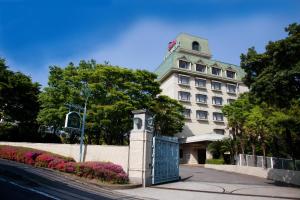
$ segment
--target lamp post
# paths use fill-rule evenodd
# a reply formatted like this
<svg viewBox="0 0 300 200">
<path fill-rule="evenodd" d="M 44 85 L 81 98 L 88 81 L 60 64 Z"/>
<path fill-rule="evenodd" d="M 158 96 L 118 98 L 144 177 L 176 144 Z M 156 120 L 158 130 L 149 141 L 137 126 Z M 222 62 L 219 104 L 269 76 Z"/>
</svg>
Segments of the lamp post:
<svg viewBox="0 0 300 200">
<path fill-rule="evenodd" d="M 83 141 L 85 125 L 86 114 L 87 108 L 86 109 L 87 105 L 88 99 L 89 98 L 91 94 L 91 90 L 89 89 L 88 84 L 87 82 L 84 82 L 83 89 L 82 88 L 82 93 L 85 99 L 84 110 L 82 121 L 81 133 L 80 144 L 80 154 L 79 161 L 81 162 L 83 161 L 82 152 Z"/>
</svg>

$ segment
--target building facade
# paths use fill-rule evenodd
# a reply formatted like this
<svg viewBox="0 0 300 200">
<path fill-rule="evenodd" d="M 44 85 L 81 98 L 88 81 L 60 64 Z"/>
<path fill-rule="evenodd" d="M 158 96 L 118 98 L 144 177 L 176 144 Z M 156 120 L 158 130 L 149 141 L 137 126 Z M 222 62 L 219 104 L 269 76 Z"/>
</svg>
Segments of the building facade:
<svg viewBox="0 0 300 200">
<path fill-rule="evenodd" d="M 155 71 L 161 84 L 162 94 L 166 95 L 172 98 L 180 101 L 185 108 L 184 114 L 186 119 L 185 125 L 182 132 L 175 134 L 181 140 L 180 153 L 180 159 L 181 163 L 195 164 L 200 163 L 205 163 L 206 158 L 212 158 L 207 149 L 208 142 L 219 140 L 229 135 L 230 130 L 227 127 L 227 121 L 221 110 L 224 105 L 234 101 L 242 93 L 249 90 L 242 82 L 241 79 L 244 75 L 243 71 L 239 66 L 211 59 L 211 54 L 208 44 L 208 40 L 198 37 L 183 33 L 177 36 L 175 40 L 169 43 L 168 50 L 163 61 Z"/>
</svg>

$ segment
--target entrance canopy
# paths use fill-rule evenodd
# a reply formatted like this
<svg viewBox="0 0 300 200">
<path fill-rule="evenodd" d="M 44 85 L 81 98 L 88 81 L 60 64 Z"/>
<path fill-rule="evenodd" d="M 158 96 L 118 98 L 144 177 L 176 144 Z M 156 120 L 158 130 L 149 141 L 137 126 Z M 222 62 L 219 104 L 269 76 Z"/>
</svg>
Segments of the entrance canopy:
<svg viewBox="0 0 300 200">
<path fill-rule="evenodd" d="M 181 144 L 188 143 L 200 142 L 205 141 L 214 141 L 221 140 L 228 137 L 229 136 L 220 135 L 222 134 L 211 133 L 208 133 L 199 135 L 195 136 L 192 136 L 184 138 L 180 138 L 179 140 Z"/>
</svg>

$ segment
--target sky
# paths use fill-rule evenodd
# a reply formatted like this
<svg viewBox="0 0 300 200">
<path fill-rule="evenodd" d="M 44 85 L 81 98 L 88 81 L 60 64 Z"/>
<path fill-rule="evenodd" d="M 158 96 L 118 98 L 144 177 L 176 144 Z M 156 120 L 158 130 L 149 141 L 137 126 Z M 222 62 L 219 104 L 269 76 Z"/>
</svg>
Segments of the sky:
<svg viewBox="0 0 300 200">
<path fill-rule="evenodd" d="M 64 67 L 70 62 L 77 63 L 81 60 L 95 59 L 99 64 L 108 61 L 113 65 L 136 69 L 145 69 L 153 72 L 162 61 L 167 49 L 168 42 L 174 39 L 178 34 L 183 32 L 209 39 L 209 46 L 214 59 L 234 64 L 239 65 L 241 53 L 246 53 L 248 48 L 254 46 L 259 52 L 263 52 L 266 44 L 270 41 L 278 40 L 287 36 L 284 28 L 292 23 L 300 23 L 300 0 L 209 0 L 205 1 L 195 0 L 133 0 L 129 1 L 121 0 L 6 0 L 0 0 L 0 57 L 5 59 L 11 70 L 20 71 L 32 77 L 33 81 L 40 83 L 43 87 L 47 86 L 49 66 L 53 65 Z"/>
</svg>

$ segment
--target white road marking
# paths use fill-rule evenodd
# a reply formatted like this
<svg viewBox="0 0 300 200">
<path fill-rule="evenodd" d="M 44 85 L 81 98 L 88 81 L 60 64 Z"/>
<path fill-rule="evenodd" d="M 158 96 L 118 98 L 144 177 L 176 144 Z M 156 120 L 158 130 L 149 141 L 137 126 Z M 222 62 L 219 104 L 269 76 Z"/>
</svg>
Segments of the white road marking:
<svg viewBox="0 0 300 200">
<path fill-rule="evenodd" d="M 27 187 L 20 185 L 12 181 L 7 180 L 0 177 L 0 180 L 4 182 L 7 182 L 11 184 L 21 188 L 24 189 L 34 192 L 49 198 L 57 200 L 62 200 L 56 197 L 40 191 Z"/>
</svg>

